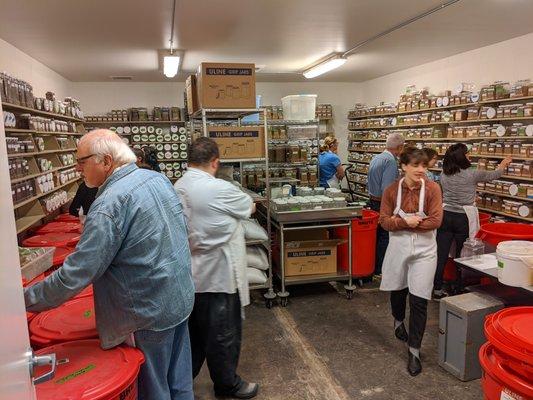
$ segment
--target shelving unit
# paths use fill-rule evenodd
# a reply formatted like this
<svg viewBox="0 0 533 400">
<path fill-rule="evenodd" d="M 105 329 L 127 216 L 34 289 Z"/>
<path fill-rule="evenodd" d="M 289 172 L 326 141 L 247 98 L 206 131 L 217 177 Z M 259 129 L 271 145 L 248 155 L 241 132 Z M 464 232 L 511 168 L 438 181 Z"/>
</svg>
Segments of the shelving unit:
<svg viewBox="0 0 533 400">
<path fill-rule="evenodd" d="M 479 142 L 493 142 L 520 141 L 529 144 L 533 144 L 533 138 L 524 134 L 516 135 L 516 130 L 510 132 L 511 124 L 524 122 L 528 125 L 533 124 L 533 115 L 518 116 L 512 117 L 497 115 L 493 118 L 481 118 L 454 120 L 453 111 L 458 109 L 479 108 L 483 106 L 491 106 L 497 110 L 500 104 L 523 104 L 533 101 L 533 96 L 528 96 L 472 102 L 464 102 L 460 104 L 451 104 L 446 106 L 359 115 L 354 115 L 356 111 L 351 111 L 348 116 L 348 129 L 350 133 L 349 148 L 349 163 L 354 164 L 368 164 L 369 161 L 358 160 L 351 154 L 360 153 L 369 153 L 374 154 L 382 152 L 382 150 L 372 150 L 378 146 L 369 145 L 370 149 L 358 147 L 356 143 L 384 143 L 387 139 L 378 132 L 388 133 L 394 131 L 405 133 L 407 142 L 418 143 L 422 146 L 428 143 L 449 143 L 462 142 L 475 144 Z M 451 120 L 417 123 L 398 123 L 396 116 L 416 116 L 422 114 L 432 114 L 428 118 L 437 118 L 432 113 L 449 111 L 453 112 L 447 116 Z M 482 127 L 486 126 L 490 128 L 491 135 L 477 136 L 460 136 L 466 132 L 462 127 L 474 126 L 471 124 L 478 124 Z M 525 197 L 484 190 L 477 190 L 481 193 L 522 202 L 529 202 L 533 200 Z M 470 153 L 469 156 L 474 159 L 502 160 L 507 157 L 507 154 L 479 153 Z M 432 132 L 440 137 L 416 137 L 411 135 L 420 134 L 417 128 L 433 128 L 444 127 Z M 533 161 L 533 155 L 525 154 L 509 154 L 513 158 L 513 162 L 525 162 L 531 165 Z M 523 221 L 533 222 L 533 218 L 525 218 L 488 208 L 486 210 L 496 214 Z M 501 179 L 509 179 L 514 181 L 528 183 L 533 182 L 533 178 L 510 175 L 503 175 Z M 495 135 L 494 129 L 501 125 L 506 127 L 505 136 Z M 372 125 L 355 126 L 355 122 L 368 120 L 377 119 Z M 432 171 L 441 172 L 441 168 L 431 168 Z M 356 173 L 364 175 L 366 173 L 358 172 Z M 377 138 L 372 138 L 368 136 L 377 136 Z M 473 132 L 478 132 L 476 127 Z"/>
<path fill-rule="evenodd" d="M 78 187 L 79 177 L 61 184 L 58 173 L 64 170 L 76 168 L 75 157 L 77 140 L 83 133 L 83 120 L 79 118 L 35 109 L 2 102 L 1 113 L 3 119 L 3 111 L 14 113 L 17 121 L 21 114 L 29 114 L 33 116 L 39 116 L 64 121 L 75 122 L 78 132 L 54 132 L 4 127 L 6 138 L 17 138 L 26 142 L 35 148 L 32 152 L 8 153 L 7 159 L 9 163 L 19 163 L 17 159 L 23 159 L 27 166 L 26 175 L 14 177 L 10 179 L 12 185 L 17 185 L 29 180 L 34 189 L 33 196 L 13 204 L 13 211 L 15 215 L 17 234 L 22 234 L 30 228 L 39 223 L 49 215 L 41 203 L 42 199 L 52 195 L 60 190 L 64 190 L 68 193 L 67 203 L 72 199 Z M 47 174 L 53 174 L 54 188 L 44 193 L 40 192 L 36 179 Z M 52 168 L 46 171 L 41 171 L 37 160 L 41 158 L 46 159 L 51 163 Z M 75 163 L 64 165 L 60 155 L 71 153 Z M 40 150 L 37 142 L 41 142 L 45 150 Z"/>
<path fill-rule="evenodd" d="M 237 126 L 262 125 L 264 129 L 264 143 L 265 157 L 253 158 L 231 159 L 221 159 L 220 163 L 231 163 L 239 165 L 240 176 L 242 181 L 243 165 L 249 163 L 255 163 L 259 162 L 264 163 L 265 171 L 269 171 L 269 160 L 266 154 L 268 151 L 268 126 L 266 109 L 262 108 L 254 109 L 201 109 L 190 116 L 190 132 L 192 138 L 202 137 L 208 137 L 208 125 L 221 125 L 236 124 Z M 251 285 L 250 290 L 265 290 L 267 291 L 263 294 L 267 308 L 271 308 L 276 295 L 273 289 L 272 254 L 270 241 L 263 243 L 267 251 L 269 264 L 267 282 L 263 285 Z M 270 201 L 270 179 L 269 174 L 266 174 L 265 185 L 265 195 L 261 196 L 243 187 L 243 191 L 251 195 L 254 202 L 266 206 L 267 212 L 265 223 L 266 224 L 268 237 L 271 238 L 271 224 L 269 203 Z M 256 113 L 260 113 L 264 116 L 260 122 L 248 123 L 243 123 L 242 118 Z"/>
</svg>

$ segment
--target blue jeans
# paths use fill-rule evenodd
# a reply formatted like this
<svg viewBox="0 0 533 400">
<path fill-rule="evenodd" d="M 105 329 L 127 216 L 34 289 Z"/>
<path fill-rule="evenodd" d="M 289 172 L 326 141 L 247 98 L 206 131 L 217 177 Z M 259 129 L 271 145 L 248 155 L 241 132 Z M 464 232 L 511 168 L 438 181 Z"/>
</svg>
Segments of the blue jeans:
<svg viewBox="0 0 533 400">
<path fill-rule="evenodd" d="M 144 353 L 145 362 L 141 367 L 138 379 L 138 400 L 194 400 L 191 365 L 191 351 L 187 320 L 177 326 L 163 331 L 140 330 L 134 333 L 136 347 Z"/>
<path fill-rule="evenodd" d="M 379 276 L 382 272 L 382 266 L 386 251 L 388 246 L 389 240 L 389 232 L 385 230 L 378 224 L 377 231 L 376 250 L 374 274 Z M 380 208 L 381 202 L 371 199 L 369 202 L 369 206 L 373 211 L 380 212 Z"/>
</svg>

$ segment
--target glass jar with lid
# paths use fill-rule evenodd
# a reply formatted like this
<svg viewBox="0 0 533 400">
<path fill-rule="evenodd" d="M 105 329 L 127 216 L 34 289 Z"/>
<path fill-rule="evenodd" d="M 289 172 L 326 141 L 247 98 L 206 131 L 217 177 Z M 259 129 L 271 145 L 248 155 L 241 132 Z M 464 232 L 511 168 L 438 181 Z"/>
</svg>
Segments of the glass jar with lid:
<svg viewBox="0 0 533 400">
<path fill-rule="evenodd" d="M 300 202 L 297 198 L 293 197 L 292 197 L 287 200 L 288 208 L 289 211 L 298 211 L 301 209 L 300 206 Z"/>
<path fill-rule="evenodd" d="M 333 199 L 334 203 L 334 207 L 337 208 L 342 208 L 346 207 L 347 203 L 346 204 L 346 199 L 343 197 L 334 197 Z"/>
</svg>

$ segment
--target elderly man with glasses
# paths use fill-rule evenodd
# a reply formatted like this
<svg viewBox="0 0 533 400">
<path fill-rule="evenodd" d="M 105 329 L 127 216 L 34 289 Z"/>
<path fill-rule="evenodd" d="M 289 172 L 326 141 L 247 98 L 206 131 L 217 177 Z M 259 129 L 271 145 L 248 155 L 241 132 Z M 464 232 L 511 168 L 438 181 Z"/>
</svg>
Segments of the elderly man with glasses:
<svg viewBox="0 0 533 400">
<path fill-rule="evenodd" d="M 42 311 L 59 305 L 83 290 L 89 284 L 93 283 L 97 325 L 102 347 L 108 349 L 125 342 L 132 343 L 146 355 L 139 376 L 139 400 L 193 400 L 190 344 L 187 323 L 194 302 L 194 286 L 191 273 L 191 261 L 186 228 L 181 202 L 168 179 L 161 174 L 135 166 L 136 157 L 119 136 L 108 130 L 95 130 L 85 135 L 78 144 L 77 167 L 88 187 L 98 187 L 98 192 L 86 218 L 84 231 L 75 250 L 65 261 L 62 267 L 44 280 L 25 290 L 27 311 Z"/>
</svg>

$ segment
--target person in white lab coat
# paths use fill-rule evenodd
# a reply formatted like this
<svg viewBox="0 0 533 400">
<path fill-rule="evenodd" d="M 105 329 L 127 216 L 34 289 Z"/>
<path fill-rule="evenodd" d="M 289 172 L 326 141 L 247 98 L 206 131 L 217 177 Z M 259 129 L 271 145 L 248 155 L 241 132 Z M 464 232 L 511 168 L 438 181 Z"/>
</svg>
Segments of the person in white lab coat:
<svg viewBox="0 0 533 400">
<path fill-rule="evenodd" d="M 385 189 L 382 198 L 379 221 L 383 228 L 389 232 L 390 237 L 383 264 L 381 290 L 390 291 L 391 308 L 394 319 L 394 332 L 396 337 L 409 344 L 407 370 L 413 376 L 418 375 L 422 369 L 420 358 L 420 349 L 427 319 L 427 305 L 432 293 L 434 275 L 437 265 L 437 255 L 436 232 L 441 223 L 443 213 L 441 191 L 438 184 L 427 179 L 426 174 L 427 157 L 423 151 L 415 148 L 409 148 L 404 150 L 400 156 L 400 164 L 404 174 L 403 178 L 393 183 Z M 410 306 L 409 333 L 405 330 L 404 320 L 408 293 Z"/>
<path fill-rule="evenodd" d="M 250 196 L 231 183 L 215 177 L 219 164 L 219 152 L 217 144 L 209 138 L 199 138 L 190 146 L 187 172 L 175 183 L 175 189 L 181 196 L 189 232 L 189 241 L 192 257 L 192 270 L 196 291 L 194 308 L 189 320 L 189 329 L 191 341 L 193 378 L 197 376 L 206 359 L 216 395 L 245 399 L 253 398 L 258 393 L 258 384 L 243 381 L 236 372 L 240 352 L 242 331 L 242 312 L 241 308 L 249 304 L 249 292 L 246 271 L 246 253 L 244 233 L 241 221 L 250 217 L 255 210 L 255 206 Z"/>
</svg>

